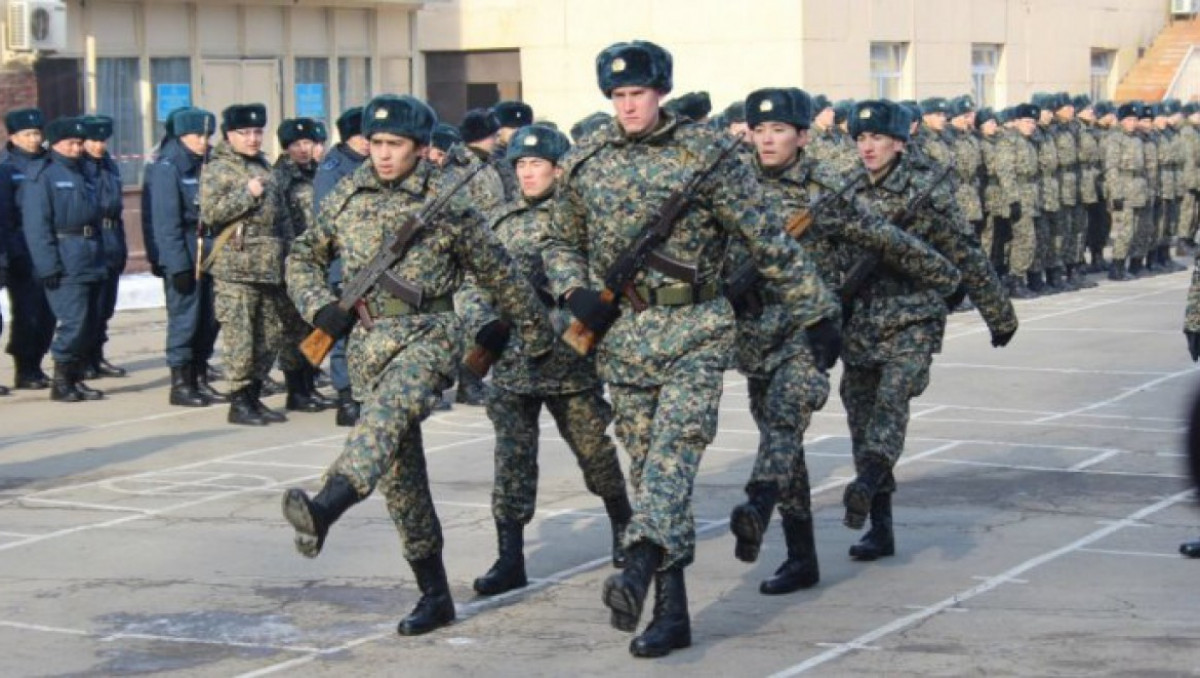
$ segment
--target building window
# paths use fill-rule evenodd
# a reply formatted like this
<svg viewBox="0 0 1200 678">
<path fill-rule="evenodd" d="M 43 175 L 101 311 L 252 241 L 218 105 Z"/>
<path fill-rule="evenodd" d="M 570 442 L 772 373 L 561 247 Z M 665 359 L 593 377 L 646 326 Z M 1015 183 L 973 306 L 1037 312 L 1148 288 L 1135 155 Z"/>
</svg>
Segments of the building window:
<svg viewBox="0 0 1200 678">
<path fill-rule="evenodd" d="M 1090 96 L 1095 101 L 1107 99 L 1110 93 L 1109 84 L 1115 58 L 1115 50 L 1093 49 L 1091 53 L 1090 82 Z"/>
<path fill-rule="evenodd" d="M 338 62 L 339 88 L 339 103 L 343 111 L 349 108 L 357 106 L 365 106 L 373 94 L 371 87 L 371 59 L 364 57 L 339 57 Z"/>
<path fill-rule="evenodd" d="M 329 123 L 329 60 L 325 58 L 296 58 L 295 63 L 295 116 L 311 118 Z"/>
<path fill-rule="evenodd" d="M 97 87 L 97 112 L 114 118 L 113 135 L 109 143 L 109 152 L 119 165 L 124 185 L 135 185 L 141 183 L 141 174 L 145 159 L 142 139 L 139 58 L 97 58 L 96 63 Z"/>
<path fill-rule="evenodd" d="M 896 100 L 901 98 L 903 74 L 907 50 L 907 43 L 880 42 L 871 44 L 870 61 L 871 87 L 872 97 Z"/>
<path fill-rule="evenodd" d="M 996 74 L 998 69 L 1002 46 L 995 44 L 973 44 L 972 49 L 972 80 L 974 97 L 977 107 L 993 106 L 996 100 L 995 91 Z"/>
<path fill-rule="evenodd" d="M 158 142 L 165 134 L 165 124 L 169 113 L 178 108 L 191 106 L 193 101 L 191 85 L 191 66 L 189 57 L 174 57 L 170 58 L 150 58 L 152 110 L 153 114 L 153 138 Z"/>
</svg>

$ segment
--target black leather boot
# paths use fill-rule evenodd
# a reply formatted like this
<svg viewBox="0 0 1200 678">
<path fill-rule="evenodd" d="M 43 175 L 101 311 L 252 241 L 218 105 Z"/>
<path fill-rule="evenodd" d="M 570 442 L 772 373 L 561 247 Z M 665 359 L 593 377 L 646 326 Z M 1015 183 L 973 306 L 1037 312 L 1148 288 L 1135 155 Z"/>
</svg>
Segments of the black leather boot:
<svg viewBox="0 0 1200 678">
<path fill-rule="evenodd" d="M 819 582 L 820 577 L 813 530 L 812 519 L 802 520 L 793 516 L 783 515 L 782 524 L 786 541 L 788 554 L 787 558 L 776 571 L 774 576 L 760 583 L 760 593 L 767 595 L 787 594 L 797 590 L 810 588 Z"/>
<path fill-rule="evenodd" d="M 75 384 L 69 363 L 56 363 L 54 367 L 54 373 L 50 388 L 50 400 L 60 402 L 79 402 L 85 399 L 83 395 L 75 388 Z"/>
<path fill-rule="evenodd" d="M 1062 269 L 1057 267 L 1046 270 L 1047 288 L 1050 293 L 1056 293 L 1070 291 L 1070 287 L 1066 285 L 1062 275 Z"/>
<path fill-rule="evenodd" d="M 648 541 L 639 541 L 627 550 L 628 565 L 624 570 L 607 578 L 603 586 L 602 601 L 611 611 L 610 623 L 616 629 L 628 632 L 635 631 L 653 575 L 658 568 L 664 556 L 662 548 Z"/>
<path fill-rule="evenodd" d="M 187 407 L 204 407 L 210 405 L 211 401 L 195 390 L 195 368 L 191 363 L 180 366 L 170 366 L 171 380 L 169 399 L 169 405 Z"/>
<path fill-rule="evenodd" d="M 340 427 L 349 427 L 354 425 L 358 420 L 360 413 L 360 404 L 353 399 L 351 388 L 345 388 L 338 391 L 338 402 L 335 420 L 336 425 Z"/>
<path fill-rule="evenodd" d="M 297 551 L 308 558 L 315 558 L 320 552 L 330 526 L 349 508 L 361 500 L 348 478 L 338 475 L 330 475 L 316 496 L 310 499 L 303 490 L 296 488 L 288 489 L 283 496 L 282 507 L 284 517 L 295 529 L 294 545 Z M 240 391 L 234 392 L 235 398 Z"/>
<path fill-rule="evenodd" d="M 1010 297 L 1016 299 L 1029 299 L 1036 296 L 1027 286 L 1023 276 L 1016 274 L 1009 274 L 1006 280 Z"/>
<path fill-rule="evenodd" d="M 849 554 L 853 559 L 863 561 L 872 561 L 882 557 L 895 555 L 895 548 L 892 516 L 891 493 L 880 493 L 875 495 L 870 511 L 871 527 L 858 544 L 852 545 L 849 550 Z"/>
<path fill-rule="evenodd" d="M 498 559 L 484 575 L 475 579 L 473 583 L 474 590 L 481 595 L 495 595 L 526 586 L 528 583 L 524 566 L 523 549 L 523 525 L 517 520 L 497 520 L 496 525 L 498 544 Z"/>
<path fill-rule="evenodd" d="M 1068 280 L 1078 289 L 1089 289 L 1097 287 L 1098 284 L 1086 277 L 1085 266 L 1080 265 L 1068 267 Z"/>
<path fill-rule="evenodd" d="M 461 366 L 458 371 L 458 386 L 455 402 L 476 406 L 485 404 L 485 388 L 482 380 L 470 370 Z"/>
<path fill-rule="evenodd" d="M 318 386 L 318 369 L 307 364 L 303 369 L 305 376 L 308 396 L 324 410 L 334 408 L 337 404 L 337 400 L 329 397 L 319 391 Z"/>
<path fill-rule="evenodd" d="M 1041 295 L 1045 290 L 1045 284 L 1041 272 L 1028 272 L 1026 275 L 1028 288 L 1034 295 Z"/>
<path fill-rule="evenodd" d="M 757 482 L 748 484 L 746 491 L 748 500 L 732 509 L 730 520 L 730 529 L 736 538 L 735 557 L 744 562 L 755 562 L 759 554 L 763 538 L 778 499 L 778 488 L 774 484 Z"/>
<path fill-rule="evenodd" d="M 285 393 L 286 389 L 285 385 L 275 380 L 268 374 L 259 386 L 258 397 L 268 397 Z"/>
<path fill-rule="evenodd" d="M 881 459 L 872 458 L 864 462 L 864 468 L 846 488 L 844 492 L 843 503 L 846 509 L 844 520 L 844 525 L 855 530 L 862 529 L 872 506 L 873 498 L 885 479 L 890 470 L 887 464 Z"/>
<path fill-rule="evenodd" d="M 1095 273 L 1102 273 L 1107 271 L 1109 264 L 1104 260 L 1103 249 L 1091 248 L 1091 259 L 1090 272 Z"/>
<path fill-rule="evenodd" d="M 39 390 L 51 387 L 51 381 L 47 379 L 35 361 L 27 360 L 14 356 L 15 378 L 14 387 L 21 390 Z"/>
<path fill-rule="evenodd" d="M 92 363 L 97 375 L 104 378 L 116 378 L 127 376 L 127 371 L 110 363 L 105 357 L 102 346 L 96 348 Z"/>
<path fill-rule="evenodd" d="M 415 575 L 422 595 L 412 612 L 398 624 L 397 631 L 400 635 L 410 636 L 424 634 L 453 622 L 456 616 L 456 612 L 449 588 L 441 555 L 440 553 L 418 561 L 409 561 Z"/>
<path fill-rule="evenodd" d="M 631 641 L 630 652 L 634 657 L 653 658 L 665 656 L 677 649 L 687 648 L 691 645 L 690 622 L 683 568 L 675 566 L 655 575 L 655 601 L 652 620 L 642 634 Z"/>
<path fill-rule="evenodd" d="M 308 390 L 308 381 L 306 373 L 302 370 L 293 370 L 284 372 L 287 391 L 286 404 L 286 410 L 314 413 L 323 411 L 324 407 L 312 399 Z"/>
<path fill-rule="evenodd" d="M 1126 271 L 1126 263 L 1124 259 L 1121 260 L 1114 260 L 1110 263 L 1108 273 L 1108 279 L 1115 281 L 1129 281 L 1135 279 Z"/>
<path fill-rule="evenodd" d="M 1179 548 L 1179 552 L 1183 555 L 1190 558 L 1200 558 L 1200 539 L 1182 543 Z"/>
<path fill-rule="evenodd" d="M 254 380 L 247 388 L 250 395 L 253 406 L 260 416 L 268 423 L 282 423 L 287 421 L 286 415 L 268 408 L 261 400 L 264 386 L 262 381 Z"/>
<path fill-rule="evenodd" d="M 218 404 L 224 404 L 230 402 L 229 396 L 219 391 L 210 384 L 216 379 L 211 378 L 212 372 L 206 362 L 193 363 L 193 388 L 201 395 L 208 399 L 211 403 Z"/>
<path fill-rule="evenodd" d="M 85 371 L 83 361 L 75 361 L 69 364 L 75 388 L 82 396 L 84 400 L 90 401 L 103 399 L 104 395 L 102 391 L 90 387 L 83 381 L 86 370 Z"/>
<path fill-rule="evenodd" d="M 1140 257 L 1131 257 L 1129 261 L 1128 272 L 1134 278 L 1138 278 L 1145 277 L 1147 274 L 1144 267 L 1144 260 Z"/>
<path fill-rule="evenodd" d="M 632 518 L 632 510 L 627 493 L 623 492 L 619 495 L 604 499 L 605 508 L 610 521 L 612 537 L 612 564 L 614 568 L 621 569 L 625 568 L 627 564 L 627 555 L 623 545 L 624 534 Z"/>
<path fill-rule="evenodd" d="M 266 426 L 267 422 L 257 408 L 250 393 L 250 385 L 232 392 L 230 398 L 230 408 L 227 417 L 227 423 L 254 426 Z"/>
<path fill-rule="evenodd" d="M 1160 247 L 1160 260 L 1163 266 L 1165 272 L 1171 273 L 1185 271 L 1187 267 L 1177 262 L 1172 255 L 1172 251 L 1171 245 L 1167 244 Z"/>
</svg>

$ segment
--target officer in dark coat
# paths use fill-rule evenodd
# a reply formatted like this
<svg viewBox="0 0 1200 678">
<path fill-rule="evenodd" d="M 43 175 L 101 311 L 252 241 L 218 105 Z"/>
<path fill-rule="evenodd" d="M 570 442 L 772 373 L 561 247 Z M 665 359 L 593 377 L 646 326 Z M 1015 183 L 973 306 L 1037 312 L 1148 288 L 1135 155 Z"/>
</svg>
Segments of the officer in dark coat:
<svg viewBox="0 0 1200 678">
<path fill-rule="evenodd" d="M 108 339 L 107 332 L 108 324 L 115 311 L 120 277 L 125 268 L 128 254 L 124 227 L 122 185 L 119 167 L 108 151 L 108 140 L 113 134 L 113 119 L 107 115 L 85 116 L 84 121 L 87 138 L 84 143 L 85 153 L 83 167 L 85 175 L 95 188 L 101 214 L 100 226 L 107 274 L 102 286 L 97 322 L 97 336 L 93 353 L 85 359 L 85 375 L 89 378 L 126 376 L 126 370 L 111 364 L 104 358 L 103 347 Z"/>
<path fill-rule="evenodd" d="M 46 127 L 46 137 L 50 150 L 46 159 L 33 165 L 20 192 L 23 226 L 36 277 L 40 281 L 58 322 L 51 349 L 55 365 L 51 393 L 51 400 L 66 402 L 101 399 L 104 395 L 83 383 L 84 363 L 94 352 L 98 334 L 97 322 L 102 285 L 108 274 L 100 231 L 101 215 L 96 186 L 84 175 L 83 143 L 88 133 L 82 118 L 59 118 Z"/>
<path fill-rule="evenodd" d="M 205 273 L 197 280 L 195 273 L 201 239 L 204 253 L 211 252 L 213 235 L 209 227 L 199 224 L 199 179 L 208 149 L 209 138 L 216 130 L 215 116 L 204 109 L 192 108 L 173 113 L 171 135 L 162 143 L 158 159 L 146 169 L 146 187 L 149 194 L 151 226 L 159 252 L 159 265 L 162 269 L 168 316 L 166 355 L 171 372 L 170 405 L 197 407 L 228 402 L 227 398 L 210 385 L 207 364 L 211 358 L 219 328 L 215 318 L 212 277 Z"/>
<path fill-rule="evenodd" d="M 14 357 L 15 369 L 15 386 L 19 389 L 43 389 L 49 387 L 49 377 L 41 370 L 41 361 L 49 349 L 54 330 L 55 318 L 35 273 L 24 233 L 20 197 L 21 189 L 32 166 L 44 157 L 43 138 L 44 117 L 40 110 L 31 108 L 9 111 L 4 118 L 9 137 L 4 156 L 0 163 L 0 220 L 4 221 L 8 260 L 7 284 L 12 316 L 7 352 Z"/>
</svg>

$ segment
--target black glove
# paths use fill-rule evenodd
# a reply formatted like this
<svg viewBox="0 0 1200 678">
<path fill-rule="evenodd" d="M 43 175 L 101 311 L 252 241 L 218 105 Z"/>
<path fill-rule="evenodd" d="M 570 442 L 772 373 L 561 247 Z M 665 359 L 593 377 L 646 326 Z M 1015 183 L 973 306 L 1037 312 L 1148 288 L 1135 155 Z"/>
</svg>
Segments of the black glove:
<svg viewBox="0 0 1200 678">
<path fill-rule="evenodd" d="M 165 275 L 165 271 L 161 265 L 157 264 L 151 264 L 151 271 L 152 275 L 159 278 L 163 278 Z"/>
<path fill-rule="evenodd" d="M 1022 210 L 1020 202 L 1015 202 L 1010 205 L 1010 222 L 1015 223 L 1021 220 L 1022 215 Z"/>
<path fill-rule="evenodd" d="M 195 279 L 191 271 L 184 271 L 173 274 L 172 279 L 172 285 L 176 292 L 182 295 L 190 295 L 194 293 L 195 289 Z"/>
<path fill-rule="evenodd" d="M 840 327 L 835 321 L 828 318 L 822 318 L 821 320 L 805 329 L 815 365 L 822 371 L 827 371 L 835 365 L 842 349 L 842 339 Z"/>
<path fill-rule="evenodd" d="M 1112 211 L 1122 211 L 1124 207 L 1124 200 L 1119 198 L 1112 201 Z"/>
<path fill-rule="evenodd" d="M 1189 353 L 1194 363 L 1200 358 L 1200 332 L 1190 331 L 1185 330 L 1184 332 L 1187 340 Z"/>
<path fill-rule="evenodd" d="M 997 333 L 992 331 L 991 336 L 991 343 L 993 347 L 1004 347 L 1008 344 L 1015 333 L 1016 329 L 1010 331 Z"/>
<path fill-rule="evenodd" d="M 42 280 L 43 285 L 46 290 L 53 291 L 59 289 L 63 277 L 61 273 L 56 273 L 49 276 L 43 277 Z"/>
<path fill-rule="evenodd" d="M 952 311 L 962 304 L 967 294 L 967 289 L 965 284 L 960 282 L 960 283 L 952 293 L 948 296 L 945 299 L 948 309 Z"/>
<path fill-rule="evenodd" d="M 338 306 L 337 302 L 331 302 L 320 309 L 314 318 L 313 325 L 335 339 L 339 339 L 349 334 L 357 319 L 354 314 L 344 311 Z"/>
<path fill-rule="evenodd" d="M 500 355 L 508 345 L 511 333 L 511 325 L 503 319 L 496 319 L 484 325 L 476 334 L 475 343 L 494 355 Z"/>
<path fill-rule="evenodd" d="M 577 319 L 594 332 L 603 333 L 615 322 L 620 313 L 620 309 L 616 304 L 603 302 L 600 292 L 586 288 L 576 288 L 567 299 L 568 308 Z"/>
</svg>

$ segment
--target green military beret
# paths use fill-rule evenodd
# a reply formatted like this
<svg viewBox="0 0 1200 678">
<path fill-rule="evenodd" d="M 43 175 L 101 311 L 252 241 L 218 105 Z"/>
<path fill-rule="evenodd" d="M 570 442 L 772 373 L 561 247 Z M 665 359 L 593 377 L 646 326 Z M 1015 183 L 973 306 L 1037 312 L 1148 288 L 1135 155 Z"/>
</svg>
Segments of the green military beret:
<svg viewBox="0 0 1200 678">
<path fill-rule="evenodd" d="M 177 138 L 189 134 L 200 134 L 207 137 L 212 135 L 216 130 L 216 117 L 210 112 L 203 109 L 191 107 L 177 108 L 169 114 L 165 127 L 168 135 Z"/>
<path fill-rule="evenodd" d="M 427 104 L 412 96 L 381 95 L 372 99 L 364 108 L 362 128 L 363 135 L 369 138 L 378 133 L 385 133 L 410 138 L 423 146 L 430 142 L 432 132 L 438 121 L 436 113 Z"/>
<path fill-rule="evenodd" d="M 519 128 L 533 123 L 533 109 L 527 104 L 520 101 L 501 101 L 491 108 L 498 122 L 500 127 Z"/>
<path fill-rule="evenodd" d="M 5 125 L 9 135 L 15 134 L 21 131 L 29 129 L 34 129 L 41 130 L 45 125 L 44 115 L 40 109 L 34 108 L 24 108 L 8 111 L 5 116 Z"/>
<path fill-rule="evenodd" d="M 94 141 L 106 141 L 111 138 L 113 131 L 114 118 L 104 115 L 89 115 L 83 117 L 86 133 L 86 139 Z"/>
<path fill-rule="evenodd" d="M 792 125 L 798 129 L 807 129 L 811 126 L 814 110 L 812 98 L 805 91 L 795 88 L 767 88 L 757 90 L 748 95 L 745 101 L 746 122 L 752 128 L 764 122 L 779 122 Z"/>
<path fill-rule="evenodd" d="M 912 119 L 907 108 L 888 100 L 869 100 L 857 103 L 851 114 L 848 124 L 851 137 L 856 139 L 863 133 L 871 133 L 889 136 L 901 141 L 908 141 L 910 137 L 910 130 Z"/>
<path fill-rule="evenodd" d="M 673 64 L 671 54 L 658 45 L 648 41 L 635 40 L 631 42 L 618 42 L 600 52 L 596 59 L 596 67 L 599 87 L 605 97 L 610 97 L 614 89 L 621 87 L 648 87 L 665 94 L 670 92 L 673 86 Z"/>
<path fill-rule="evenodd" d="M 65 139 L 74 139 L 85 140 L 87 136 L 87 129 L 83 117 L 59 117 L 45 126 L 45 137 L 48 144 L 53 145 Z"/>
<path fill-rule="evenodd" d="M 663 108 L 694 121 L 705 119 L 711 112 L 712 106 L 709 92 L 701 91 L 687 93 L 673 99 L 665 104 Z"/>
<path fill-rule="evenodd" d="M 563 133 L 542 123 L 538 123 L 520 128 L 513 136 L 505 153 L 505 159 L 509 162 L 515 164 L 519 159 L 527 157 L 542 158 L 555 164 L 570 147 L 570 142 Z"/>
<path fill-rule="evenodd" d="M 462 142 L 462 137 L 457 127 L 449 124 L 439 122 L 434 128 L 431 135 L 431 145 L 436 148 L 444 152 L 448 151 L 454 144 Z"/>
<path fill-rule="evenodd" d="M 940 113 L 948 116 L 950 112 L 949 102 L 944 97 L 931 97 L 921 101 L 920 105 L 923 115 L 928 115 Z"/>
<path fill-rule="evenodd" d="M 309 117 L 286 119 L 277 127 L 277 137 L 281 147 L 286 148 L 298 141 L 303 140 L 318 141 L 316 122 Z"/>
<path fill-rule="evenodd" d="M 222 111 L 222 132 L 244 129 L 265 128 L 267 121 L 267 113 L 264 104 L 236 104 L 228 107 Z"/>
<path fill-rule="evenodd" d="M 361 135 L 362 131 L 362 127 L 363 107 L 353 107 L 344 111 L 338 118 L 335 123 L 338 130 L 339 138 L 343 142 L 352 137 Z"/>
</svg>

